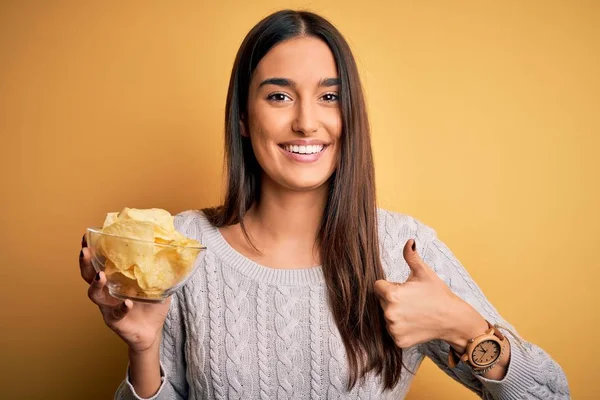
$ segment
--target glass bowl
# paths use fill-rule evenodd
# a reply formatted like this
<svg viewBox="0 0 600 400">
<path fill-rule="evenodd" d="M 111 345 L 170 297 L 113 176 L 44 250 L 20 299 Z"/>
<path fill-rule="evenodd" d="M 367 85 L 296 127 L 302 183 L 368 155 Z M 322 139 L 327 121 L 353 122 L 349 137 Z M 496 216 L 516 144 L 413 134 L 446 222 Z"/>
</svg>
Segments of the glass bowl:
<svg viewBox="0 0 600 400">
<path fill-rule="evenodd" d="M 202 246 L 184 246 L 159 243 L 103 233 L 101 228 L 88 228 L 86 234 L 87 243 L 91 256 L 92 264 L 96 272 L 104 271 L 107 279 L 107 287 L 110 295 L 117 298 L 150 303 L 160 303 L 183 286 L 194 273 L 200 263 L 201 257 L 205 253 L 206 247 Z"/>
</svg>

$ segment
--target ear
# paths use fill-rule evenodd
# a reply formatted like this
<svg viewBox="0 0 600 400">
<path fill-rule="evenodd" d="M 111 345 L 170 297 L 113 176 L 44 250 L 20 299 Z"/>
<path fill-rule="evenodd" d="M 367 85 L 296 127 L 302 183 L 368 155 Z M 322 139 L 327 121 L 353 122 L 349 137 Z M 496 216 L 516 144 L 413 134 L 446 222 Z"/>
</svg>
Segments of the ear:
<svg viewBox="0 0 600 400">
<path fill-rule="evenodd" d="M 239 124 L 241 136 L 245 137 L 249 137 L 249 135 L 246 128 L 245 118 L 243 117 L 242 117 L 239 122 Z"/>
</svg>

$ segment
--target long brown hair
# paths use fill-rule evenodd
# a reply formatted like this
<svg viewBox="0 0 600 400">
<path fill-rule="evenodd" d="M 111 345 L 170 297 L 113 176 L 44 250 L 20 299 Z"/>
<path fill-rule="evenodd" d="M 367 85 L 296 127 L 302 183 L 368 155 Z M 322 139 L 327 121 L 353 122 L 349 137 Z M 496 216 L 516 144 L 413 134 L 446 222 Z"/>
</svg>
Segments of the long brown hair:
<svg viewBox="0 0 600 400">
<path fill-rule="evenodd" d="M 225 164 L 227 176 L 226 197 L 222 206 L 203 210 L 212 224 L 218 227 L 240 223 L 246 239 L 250 241 L 243 222 L 244 215 L 255 202 L 259 201 L 261 169 L 254 155 L 249 139 L 241 135 L 240 122 L 247 113 L 248 92 L 252 75 L 259 62 L 273 46 L 285 40 L 299 36 L 312 36 L 320 39 L 328 45 L 335 59 L 340 81 L 340 103 L 342 119 L 342 129 L 339 162 L 330 180 L 328 198 L 317 241 L 320 251 L 330 308 L 346 349 L 349 370 L 348 390 L 370 371 L 382 376 L 383 388 L 392 388 L 400 379 L 402 360 L 402 350 L 396 346 L 386 330 L 382 311 L 373 289 L 375 280 L 385 278 L 379 255 L 374 171 L 367 114 L 357 67 L 349 46 L 339 31 L 324 18 L 309 12 L 283 10 L 266 17 L 249 32 L 238 51 L 230 78 L 225 115 Z"/>
</svg>

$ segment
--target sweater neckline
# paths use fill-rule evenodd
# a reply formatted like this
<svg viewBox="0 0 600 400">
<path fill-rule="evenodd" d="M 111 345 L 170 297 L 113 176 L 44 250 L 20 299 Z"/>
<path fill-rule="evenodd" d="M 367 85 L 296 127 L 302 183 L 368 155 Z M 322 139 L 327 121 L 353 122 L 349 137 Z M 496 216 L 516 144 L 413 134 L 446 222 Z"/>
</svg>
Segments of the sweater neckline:
<svg viewBox="0 0 600 400">
<path fill-rule="evenodd" d="M 212 252 L 226 264 L 253 280 L 269 284 L 279 285 L 300 286 L 324 285 L 324 280 L 322 266 L 299 269 L 282 269 L 269 267 L 261 265 L 243 255 L 236 250 L 228 243 L 219 230 L 219 229 L 211 224 L 202 212 L 198 212 L 200 217 L 201 231 L 207 239 L 205 244 L 207 247 L 208 251 Z"/>
</svg>

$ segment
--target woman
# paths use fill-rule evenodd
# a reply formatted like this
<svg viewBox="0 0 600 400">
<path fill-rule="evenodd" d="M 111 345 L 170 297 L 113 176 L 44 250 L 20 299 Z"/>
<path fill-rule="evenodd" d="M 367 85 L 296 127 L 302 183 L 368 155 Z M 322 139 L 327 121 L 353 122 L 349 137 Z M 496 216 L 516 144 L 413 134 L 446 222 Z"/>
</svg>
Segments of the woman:
<svg viewBox="0 0 600 400">
<path fill-rule="evenodd" d="M 127 377 L 117 391 L 116 398 L 190 399 L 403 398 L 422 359 L 427 355 L 450 376 L 487 399 L 568 398 L 569 391 L 563 371 L 546 353 L 516 336 L 432 229 L 408 216 L 376 209 L 373 164 L 366 111 L 357 69 L 348 45 L 339 32 L 325 19 L 307 12 L 283 11 L 270 15 L 253 28 L 240 47 L 232 72 L 227 100 L 225 150 L 229 184 L 223 207 L 185 212 L 175 218 L 179 231 L 207 245 L 208 250 L 192 280 L 166 304 L 151 305 L 120 302 L 106 294 L 104 273 L 94 276 L 85 242 L 79 259 L 83 277 L 90 283 L 89 296 L 99 307 L 107 324 L 128 344 L 130 362 Z"/>
</svg>

